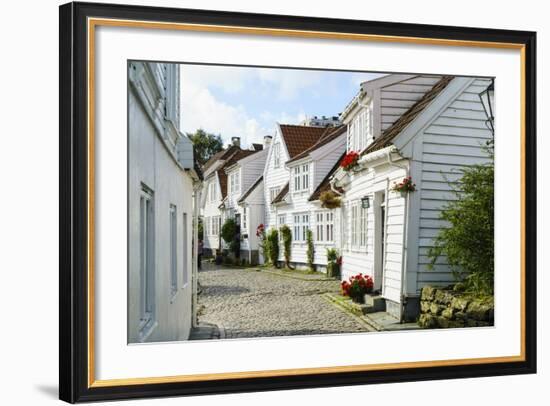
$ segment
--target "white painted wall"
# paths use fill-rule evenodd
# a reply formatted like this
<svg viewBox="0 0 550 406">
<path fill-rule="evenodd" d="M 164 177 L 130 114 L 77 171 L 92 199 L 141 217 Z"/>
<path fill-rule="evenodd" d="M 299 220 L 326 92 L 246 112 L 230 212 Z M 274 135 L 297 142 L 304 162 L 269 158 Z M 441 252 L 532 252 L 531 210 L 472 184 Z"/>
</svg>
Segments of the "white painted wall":
<svg viewBox="0 0 550 406">
<path fill-rule="evenodd" d="M 140 199 L 142 182 L 154 192 L 154 256 L 155 278 L 155 315 L 156 325 L 145 341 L 171 341 L 187 339 L 191 328 L 191 309 L 192 291 L 191 286 L 192 264 L 192 246 L 193 186 L 191 177 L 178 165 L 155 129 L 134 92 L 129 91 L 129 156 L 128 199 L 129 203 L 128 278 L 128 342 L 138 342 L 140 287 Z M 175 205 L 177 209 L 177 293 L 172 296 L 171 289 L 170 258 L 170 205 Z M 187 236 L 183 234 L 184 227 L 183 222 L 183 213 L 187 213 Z M 184 284 L 184 271 L 188 275 L 187 279 L 188 283 Z"/>
<path fill-rule="evenodd" d="M 221 211 L 219 207 L 221 203 L 221 193 L 217 173 L 214 173 L 203 182 L 202 196 L 204 204 L 201 214 L 203 218 L 204 230 L 204 236 L 203 247 L 212 250 L 216 250 L 220 248 L 220 240 L 219 233 L 215 235 L 211 233 L 210 226 L 209 228 L 210 223 L 215 216 L 221 216 Z M 210 184 L 213 184 L 216 190 L 216 199 L 212 202 L 208 193 Z"/>
<path fill-rule="evenodd" d="M 276 216 L 274 208 L 271 204 L 270 195 L 270 190 L 275 187 L 278 187 L 282 189 L 289 180 L 289 172 L 284 163 L 289 160 L 289 155 L 279 129 L 278 127 L 277 130 L 272 140 L 267 156 L 264 169 L 264 189 L 265 213 L 264 220 L 265 218 L 266 232 L 268 227 L 276 226 Z M 279 167 L 274 167 L 274 155 L 273 157 L 274 145 L 279 143 L 280 159 L 280 163 Z"/>
</svg>

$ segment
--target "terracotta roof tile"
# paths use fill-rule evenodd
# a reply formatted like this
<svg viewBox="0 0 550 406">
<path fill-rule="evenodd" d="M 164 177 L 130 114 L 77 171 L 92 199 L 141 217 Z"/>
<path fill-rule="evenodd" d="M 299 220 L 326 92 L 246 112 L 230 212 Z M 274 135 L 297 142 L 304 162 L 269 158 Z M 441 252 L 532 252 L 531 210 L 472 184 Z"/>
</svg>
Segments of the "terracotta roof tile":
<svg viewBox="0 0 550 406">
<path fill-rule="evenodd" d="M 384 148 L 390 145 L 394 138 L 402 132 L 447 86 L 454 77 L 452 76 L 444 76 L 419 100 L 397 119 L 394 124 L 385 130 L 382 135 L 366 148 L 361 154 L 362 155 Z"/>
<path fill-rule="evenodd" d="M 281 133 L 288 151 L 290 158 L 291 159 L 305 150 L 309 148 L 317 142 L 328 129 L 325 127 L 321 127 L 297 125 L 280 124 Z"/>
<path fill-rule="evenodd" d="M 337 138 L 345 132 L 348 127 L 344 125 L 336 127 L 328 127 L 324 133 L 321 136 L 317 142 L 310 147 L 295 156 L 286 162 L 289 163 L 301 159 L 307 156 L 308 154 L 325 145 Z"/>
</svg>

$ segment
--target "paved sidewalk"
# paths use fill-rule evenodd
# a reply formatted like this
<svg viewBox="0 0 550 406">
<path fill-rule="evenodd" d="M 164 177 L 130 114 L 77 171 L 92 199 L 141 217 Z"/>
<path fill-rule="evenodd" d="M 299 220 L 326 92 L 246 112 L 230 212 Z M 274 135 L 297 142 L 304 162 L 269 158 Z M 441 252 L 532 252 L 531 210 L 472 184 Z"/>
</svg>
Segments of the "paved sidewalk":
<svg viewBox="0 0 550 406">
<path fill-rule="evenodd" d="M 328 292 L 337 293 L 339 289 L 339 280 L 310 280 L 294 279 L 255 270 L 254 268 L 242 269 L 218 268 L 210 267 L 199 271 L 199 281 L 202 291 L 198 299 L 201 310 L 199 317 L 200 324 L 212 324 L 218 326 L 226 338 L 263 337 L 360 332 L 372 331 L 373 329 L 358 318 L 334 306 L 323 298 L 322 294 Z"/>
</svg>

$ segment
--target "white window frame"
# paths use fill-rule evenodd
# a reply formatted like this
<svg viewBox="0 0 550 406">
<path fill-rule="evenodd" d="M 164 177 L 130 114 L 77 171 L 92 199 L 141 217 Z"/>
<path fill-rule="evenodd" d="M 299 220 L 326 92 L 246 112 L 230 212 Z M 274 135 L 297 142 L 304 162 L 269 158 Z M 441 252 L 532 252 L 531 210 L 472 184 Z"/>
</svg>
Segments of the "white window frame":
<svg viewBox="0 0 550 406">
<path fill-rule="evenodd" d="M 188 245 L 188 216 L 185 211 L 182 216 L 182 233 L 183 237 L 182 239 L 183 243 L 182 258 L 182 288 L 185 288 L 189 282 L 189 277 L 190 275 L 188 267 L 188 258 L 189 254 Z"/>
<path fill-rule="evenodd" d="M 277 196 L 280 192 L 281 188 L 279 187 L 273 187 L 269 189 L 270 199 L 269 203 L 273 202 L 273 201 Z"/>
<path fill-rule="evenodd" d="M 273 168 L 279 168 L 280 166 L 280 143 L 278 142 L 273 144 Z"/>
<path fill-rule="evenodd" d="M 247 207 L 243 207 L 243 212 L 241 218 L 241 229 L 242 227 L 241 233 L 244 234 L 248 234 L 247 229 Z"/>
<path fill-rule="evenodd" d="M 368 209 L 362 207 L 362 204 L 360 204 L 359 215 L 359 220 L 360 224 L 359 227 L 359 245 L 361 249 L 366 250 L 367 245 L 368 233 Z"/>
<path fill-rule="evenodd" d="M 293 190 L 297 192 L 302 190 L 301 187 L 301 167 L 299 166 L 297 166 L 293 168 Z"/>
<path fill-rule="evenodd" d="M 141 341 L 145 339 L 153 328 L 155 321 L 156 298 L 155 291 L 155 278 L 156 274 L 154 258 L 155 253 L 154 220 L 154 194 L 152 190 L 142 183 L 140 198 L 140 317 L 138 329 Z"/>
<path fill-rule="evenodd" d="M 233 172 L 229 175 L 230 181 L 230 194 L 233 195 L 240 193 L 240 170 L 236 170 L 238 171 Z"/>
<path fill-rule="evenodd" d="M 178 278 L 177 255 L 178 250 L 177 247 L 177 207 L 171 203 L 169 211 L 169 231 L 170 269 L 170 282 L 171 296 L 172 298 L 177 294 L 178 290 Z"/>
<path fill-rule="evenodd" d="M 351 218 L 351 245 L 352 249 L 359 249 L 359 243 L 358 245 L 359 239 L 359 205 L 356 201 L 351 204 L 350 216 Z"/>
<path fill-rule="evenodd" d="M 293 226 L 293 241 L 298 242 L 302 242 L 306 241 L 307 237 L 307 232 L 310 228 L 310 216 L 309 212 L 302 212 L 298 213 L 294 213 L 293 216 L 294 221 Z"/>
<path fill-rule="evenodd" d="M 330 210 L 323 210 L 315 212 L 316 226 L 316 233 L 315 238 L 318 243 L 334 243 L 334 212 Z"/>
<path fill-rule="evenodd" d="M 307 164 L 303 164 L 302 167 L 302 190 L 308 190 L 309 188 L 309 179 L 310 167 L 309 163 Z"/>
</svg>

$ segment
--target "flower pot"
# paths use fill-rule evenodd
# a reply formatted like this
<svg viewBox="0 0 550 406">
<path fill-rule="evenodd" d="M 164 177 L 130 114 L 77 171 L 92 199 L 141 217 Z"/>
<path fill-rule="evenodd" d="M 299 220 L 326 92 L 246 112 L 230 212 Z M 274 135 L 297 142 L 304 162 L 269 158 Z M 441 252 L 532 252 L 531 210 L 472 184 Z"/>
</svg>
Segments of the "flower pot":
<svg viewBox="0 0 550 406">
<path fill-rule="evenodd" d="M 401 197 L 405 198 L 407 196 L 408 192 L 409 191 L 403 190 L 399 192 L 401 196 Z"/>
</svg>

